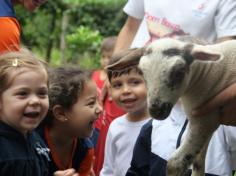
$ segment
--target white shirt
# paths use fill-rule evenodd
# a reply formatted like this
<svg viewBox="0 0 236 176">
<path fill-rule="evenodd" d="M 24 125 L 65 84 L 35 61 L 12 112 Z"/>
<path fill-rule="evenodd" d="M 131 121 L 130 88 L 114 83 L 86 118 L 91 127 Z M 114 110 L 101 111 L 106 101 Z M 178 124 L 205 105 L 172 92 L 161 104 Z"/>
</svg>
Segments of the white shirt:
<svg viewBox="0 0 236 176">
<path fill-rule="evenodd" d="M 172 37 L 178 33 L 184 34 L 188 34 L 210 42 L 214 42 L 218 38 L 226 36 L 232 36 L 236 35 L 236 0 L 191 0 L 193 1 L 185 0 L 177 0 L 179 1 L 169 0 L 160 1 L 152 0 L 129 0 L 124 8 L 124 12 L 131 16 L 142 20 L 141 25 L 132 44 L 132 47 L 140 47 L 144 45 L 149 42 L 158 38 L 168 37 Z"/>
<path fill-rule="evenodd" d="M 127 114 L 124 115 L 115 119 L 111 124 L 108 131 L 106 140 L 105 149 L 105 154 L 103 167 L 100 173 L 100 176 L 123 176 L 127 173 L 126 172 L 130 166 L 131 158 L 132 160 L 133 149 L 137 138 L 140 132 L 141 128 L 150 118 L 137 122 L 132 122 L 128 121 L 127 116 Z"/>
</svg>

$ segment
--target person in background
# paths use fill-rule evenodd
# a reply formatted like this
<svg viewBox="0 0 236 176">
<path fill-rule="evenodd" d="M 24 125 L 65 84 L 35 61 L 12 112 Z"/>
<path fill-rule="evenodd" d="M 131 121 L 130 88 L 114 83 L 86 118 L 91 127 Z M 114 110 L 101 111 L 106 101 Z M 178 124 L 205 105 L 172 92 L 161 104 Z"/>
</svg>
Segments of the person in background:
<svg viewBox="0 0 236 176">
<path fill-rule="evenodd" d="M 96 122 L 95 129 L 94 133 L 92 137 L 94 143 L 96 147 L 95 148 L 94 169 L 96 176 L 99 176 L 99 173 L 102 167 L 104 159 L 104 151 L 106 138 L 108 129 L 111 122 L 116 118 L 124 114 L 124 111 L 120 108 L 117 105 L 112 99 L 107 88 L 108 85 L 106 71 L 105 73 L 105 68 L 107 65 L 113 53 L 113 51 L 116 41 L 117 37 L 116 36 L 112 36 L 104 39 L 101 45 L 101 54 L 100 63 L 101 67 L 100 70 L 96 70 L 93 72 L 93 76 L 92 76 L 96 83 L 98 88 L 99 93 L 100 101 L 103 107 L 103 114 L 102 112 L 99 118 Z"/>
<path fill-rule="evenodd" d="M 137 66 L 129 67 L 122 69 L 113 69 L 109 67 L 109 66 L 118 61 L 115 56 L 109 63 L 107 67 L 107 71 L 108 79 L 110 84 L 109 88 L 112 98 L 118 105 L 121 108 L 127 113 L 112 121 L 107 134 L 105 149 L 105 157 L 103 167 L 100 173 L 100 176 L 124 176 L 126 172 L 130 165 L 130 160 L 131 162 L 133 148 L 138 135 L 142 126 L 150 119 L 147 107 L 147 93 L 146 86 L 141 70 Z"/>
<path fill-rule="evenodd" d="M 1 0 L 0 3 L 0 49 L 0 53 L 1 53 L 9 51 L 19 51 L 20 47 L 20 37 L 21 29 L 14 10 L 14 4 L 18 3 L 24 6 L 26 10 L 31 11 L 35 10 L 36 9 L 41 5 L 47 1 L 45 0 Z"/>
<path fill-rule="evenodd" d="M 72 168 L 81 176 L 87 176 L 91 174 L 94 150 L 94 147 L 89 138 L 92 134 L 95 122 L 102 110 L 100 105 L 98 102 L 97 91 L 95 82 L 91 78 L 91 73 L 74 67 L 58 67 L 60 68 L 51 69 L 49 73 L 50 77 L 49 82 L 49 101 L 50 103 L 49 110 L 44 121 L 43 121 L 38 129 L 38 131 L 41 136 L 50 150 L 49 174 L 53 174 L 56 170 L 64 170 Z"/>
</svg>

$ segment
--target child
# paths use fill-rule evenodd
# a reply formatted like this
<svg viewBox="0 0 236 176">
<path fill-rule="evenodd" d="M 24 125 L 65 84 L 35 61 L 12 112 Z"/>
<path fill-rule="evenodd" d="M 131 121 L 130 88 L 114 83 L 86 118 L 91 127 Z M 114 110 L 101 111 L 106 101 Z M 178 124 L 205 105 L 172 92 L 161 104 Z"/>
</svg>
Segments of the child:
<svg viewBox="0 0 236 176">
<path fill-rule="evenodd" d="M 180 104 L 176 104 L 169 117 L 162 121 L 156 120 L 152 120 L 145 124 L 141 130 L 134 148 L 133 157 L 131 162 L 131 166 L 127 172 L 126 176 L 166 176 L 166 169 L 167 161 L 171 156 L 171 155 L 179 146 L 188 128 L 187 123 L 186 116 Z M 232 170 L 235 170 L 236 166 L 236 146 L 235 148 L 236 138 L 235 136 L 236 132 L 236 127 L 229 127 L 222 125 L 215 131 L 212 137 L 210 143 L 208 147 L 205 164 L 205 176 L 232 176 Z M 186 174 L 186 176 L 191 176 L 191 171 L 190 169 Z"/>
<path fill-rule="evenodd" d="M 0 156 L 0 175 L 5 176 L 48 176 L 48 169 L 49 151 L 40 137 L 33 130 L 37 127 L 48 111 L 48 78 L 46 70 L 43 63 L 28 52 L 19 52 L 15 53 L 8 53 L 0 56 L 0 145 L 1 149 Z"/>
<path fill-rule="evenodd" d="M 62 68 L 58 68 L 51 71 L 50 76 L 49 96 L 50 104 L 48 113 L 39 130 L 40 133 L 51 151 L 50 156 L 51 161 L 49 168 L 49 172 L 51 175 L 57 170 L 62 170 L 70 168 L 74 168 L 80 176 L 88 176 L 90 173 L 92 165 L 93 151 L 94 153 L 93 146 L 89 138 L 92 134 L 94 123 L 101 111 L 101 107 L 98 102 L 96 84 L 91 78 L 91 73 L 83 71 L 77 68 L 69 67 Z"/>
<path fill-rule="evenodd" d="M 100 61 L 101 69 L 99 70 L 94 71 L 93 76 L 93 78 L 97 84 L 98 89 L 100 93 L 101 104 L 103 105 L 103 112 L 100 116 L 98 120 L 96 121 L 96 125 L 95 132 L 93 136 L 93 143 L 96 144 L 95 151 L 95 156 L 94 169 L 96 176 L 99 176 L 99 173 L 102 168 L 103 163 L 104 159 L 104 151 L 106 138 L 108 129 L 111 122 L 116 118 L 124 114 L 124 111 L 116 105 L 116 104 L 111 98 L 107 90 L 107 78 L 106 74 L 105 69 L 104 69 L 107 65 L 112 55 L 116 40 L 117 37 L 113 36 L 112 37 L 108 37 L 104 39 L 101 45 L 101 57 Z"/>
<path fill-rule="evenodd" d="M 148 121 L 149 117 L 146 98 L 147 98 L 145 81 L 144 80 L 142 73 L 136 65 L 132 67 L 128 67 L 122 70 L 108 70 L 107 74 L 110 85 L 110 91 L 112 98 L 127 114 L 115 119 L 111 124 L 108 131 L 105 148 L 105 157 L 103 167 L 100 173 L 100 176 L 105 176 L 109 175 L 116 176 L 124 176 L 126 172 L 129 167 L 132 156 L 133 147 L 143 124 L 144 124 Z M 114 57 L 109 63 L 108 67 L 118 60 Z"/>
</svg>

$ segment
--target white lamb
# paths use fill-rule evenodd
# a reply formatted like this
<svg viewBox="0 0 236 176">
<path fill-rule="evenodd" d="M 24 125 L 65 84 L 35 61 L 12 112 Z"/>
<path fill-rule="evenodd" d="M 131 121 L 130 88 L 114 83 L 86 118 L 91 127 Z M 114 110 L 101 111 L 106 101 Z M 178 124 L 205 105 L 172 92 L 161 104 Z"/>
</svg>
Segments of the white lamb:
<svg viewBox="0 0 236 176">
<path fill-rule="evenodd" d="M 130 50 L 129 54 L 125 56 L 118 62 L 108 67 L 108 69 L 112 67 L 119 69 L 134 64 L 138 64 L 144 74 L 148 89 L 148 106 L 151 116 L 156 119 L 165 119 L 169 115 L 173 105 L 177 102 L 180 97 L 189 120 L 189 129 L 184 141 L 168 162 L 167 171 L 167 176 L 183 176 L 188 167 L 192 164 L 193 176 L 204 176 L 205 154 L 210 139 L 213 133 L 219 126 L 219 111 L 211 112 L 205 117 L 196 118 L 191 117 L 192 110 L 198 107 L 208 100 L 213 97 L 224 88 L 236 81 L 236 40 L 228 41 L 222 43 L 209 45 L 203 45 L 188 43 L 174 39 L 164 38 L 156 41 L 144 48 Z"/>
</svg>

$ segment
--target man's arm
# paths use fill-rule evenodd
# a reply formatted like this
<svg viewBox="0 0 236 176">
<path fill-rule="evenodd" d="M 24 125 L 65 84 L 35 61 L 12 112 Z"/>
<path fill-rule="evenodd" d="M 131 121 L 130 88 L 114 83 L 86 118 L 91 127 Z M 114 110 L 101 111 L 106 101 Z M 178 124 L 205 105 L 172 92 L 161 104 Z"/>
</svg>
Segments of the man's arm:
<svg viewBox="0 0 236 176">
<path fill-rule="evenodd" d="M 114 53 L 116 53 L 121 50 L 129 48 L 137 32 L 141 23 L 141 20 L 130 16 L 128 16 L 128 17 L 118 36 L 116 44 L 114 51 Z"/>
<path fill-rule="evenodd" d="M 217 43 L 222 42 L 228 40 L 235 40 L 236 38 L 236 36 L 225 36 L 227 37 L 222 37 L 217 39 Z"/>
</svg>

